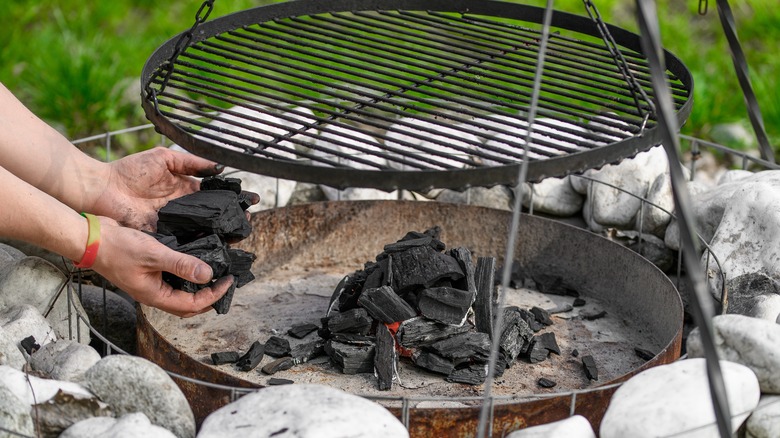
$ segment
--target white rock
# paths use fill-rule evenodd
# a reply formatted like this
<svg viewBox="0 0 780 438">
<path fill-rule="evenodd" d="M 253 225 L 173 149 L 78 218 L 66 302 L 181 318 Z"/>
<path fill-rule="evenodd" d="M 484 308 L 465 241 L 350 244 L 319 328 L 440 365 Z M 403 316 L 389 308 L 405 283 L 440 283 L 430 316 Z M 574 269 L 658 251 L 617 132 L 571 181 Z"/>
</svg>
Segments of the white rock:
<svg viewBox="0 0 780 438">
<path fill-rule="evenodd" d="M 686 359 L 671 364 L 654 367 L 640 373 L 625 382 L 613 395 L 600 427 L 600 438 L 607 438 L 676 436 L 688 438 L 718 436 L 716 420 L 711 402 L 704 359 Z M 757 378 L 750 369 L 742 365 L 726 361 L 720 361 L 731 414 L 733 433 L 737 430 L 759 402 L 760 392 Z"/>
<path fill-rule="evenodd" d="M 675 209 L 674 200 L 672 190 L 671 178 L 669 173 L 660 173 L 651 184 L 646 195 L 647 203 L 643 203 L 639 213 L 636 217 L 636 222 L 635 229 L 644 233 L 649 233 L 662 238 L 665 236 L 667 226 L 670 222 Z"/>
<path fill-rule="evenodd" d="M 584 208 L 583 212 L 587 222 L 593 221 L 603 226 L 611 226 L 625 229 L 633 226 L 634 219 L 640 207 L 640 197 L 645 197 L 649 184 L 642 177 L 639 165 L 634 160 L 625 160 L 618 165 L 607 165 L 596 171 L 588 171 L 587 174 L 596 180 L 590 186 L 587 193 L 589 208 Z"/>
<path fill-rule="evenodd" d="M 680 248 L 680 243 L 679 226 L 676 220 L 672 218 L 666 229 L 664 236 L 663 235 L 665 245 L 673 250 L 678 251 Z M 695 202 L 701 195 L 711 189 L 715 185 L 708 185 L 699 181 L 695 180 L 693 181 L 688 181 L 686 186 L 689 194 L 689 198 Z"/>
<path fill-rule="evenodd" d="M 746 426 L 746 438 L 776 438 L 780 436 L 780 396 L 768 395 L 762 396 L 758 406 L 753 412 L 747 422 Z"/>
<path fill-rule="evenodd" d="M 436 197 L 436 201 L 485 207 L 503 210 L 511 210 L 513 202 L 513 195 L 511 189 L 503 185 L 499 185 L 490 188 L 482 187 L 475 187 L 460 191 L 446 189 L 441 191 Z"/>
<path fill-rule="evenodd" d="M 41 349 L 31 355 L 30 360 L 30 364 L 33 369 L 44 373 L 53 379 L 77 382 L 81 382 L 87 369 L 91 367 L 101 359 L 99 353 L 92 347 L 73 341 L 62 340 L 49 343 L 41 347 Z"/>
<path fill-rule="evenodd" d="M 248 394 L 210 414 L 203 423 L 198 438 L 267 437 L 286 429 L 285 436 L 300 438 L 341 438 L 347 435 L 352 438 L 382 438 L 409 437 L 408 432 L 396 417 L 379 405 L 364 398 L 321 385 L 296 384 L 264 388 L 256 392 Z"/>
<path fill-rule="evenodd" d="M 780 314 L 780 281 L 761 272 L 745 274 L 725 281 L 728 294 L 726 313 L 743 315 L 775 322 Z"/>
<path fill-rule="evenodd" d="M 574 415 L 574 416 L 555 422 L 537 426 L 531 427 L 510 433 L 506 438 L 597 438 L 588 420 L 584 417 L 580 415 Z"/>
<path fill-rule="evenodd" d="M 42 346 L 57 339 L 54 330 L 36 308 L 30 305 L 19 305 L 7 308 L 0 312 L 0 323 L 8 337 L 12 340 L 27 359 L 27 353 L 21 348 L 21 341 L 29 336 L 33 336 L 38 344 Z"/>
<path fill-rule="evenodd" d="M 753 175 L 754 173 L 746 170 L 729 170 L 720 175 L 716 185 L 728 184 L 726 183 L 734 182 Z"/>
<path fill-rule="evenodd" d="M 190 438 L 195 436 L 195 422 L 194 415 L 184 395 L 172 379 L 162 368 L 143 358 L 125 355 L 112 355 L 102 359 L 87 371 L 85 375 L 89 388 L 105 402 L 106 402 L 117 416 L 135 412 L 142 412 L 155 424 L 171 431 L 180 438 Z"/>
<path fill-rule="evenodd" d="M 9 389 L 0 383 L 0 431 L 5 430 L 14 432 L 23 436 L 35 436 L 35 430 L 30 413 L 30 406 L 24 403 Z M 0 432 L 0 436 L 4 437 L 10 437 L 19 436 Z"/>
<path fill-rule="evenodd" d="M 78 318 L 73 317 L 69 318 L 69 310 L 67 286 L 68 278 L 62 272 L 49 262 L 38 257 L 28 256 L 5 267 L 0 273 L 0 310 L 18 304 L 28 304 L 34 306 L 47 320 L 59 338 L 67 338 L 72 333 L 79 331 L 83 334 L 81 341 L 89 344 L 89 330 L 86 324 Z M 72 305 L 84 314 L 77 297 L 73 296 Z"/>
<path fill-rule="evenodd" d="M 30 406 L 37 403 L 39 404 L 51 399 L 59 391 L 81 398 L 91 398 L 95 396 L 84 387 L 76 383 L 71 382 L 39 378 L 7 366 L 0 366 L 0 386 L 4 386 L 10 390 L 16 397 L 24 403 Z"/>
<path fill-rule="evenodd" d="M 532 141 L 528 151 L 528 158 L 542 160 L 584 149 L 578 142 L 584 142 L 592 143 L 578 133 L 584 133 L 585 129 L 578 125 L 564 121 L 545 118 L 540 118 L 534 123 L 532 131 Z M 508 162 L 515 163 L 520 162 L 525 152 L 526 139 L 528 132 L 528 123 L 524 120 L 512 120 L 512 127 L 508 128 L 511 132 L 493 133 L 494 137 L 489 138 L 482 149 L 486 154 L 490 154 L 491 158 L 486 157 L 480 158 L 485 165 L 504 165 Z"/>
<path fill-rule="evenodd" d="M 166 429 L 152 424 L 145 414 L 139 412 L 124 415 L 119 418 L 105 417 L 94 417 L 80 421 L 74 424 L 60 434 L 58 438 L 174 438 L 177 436 Z"/>
<path fill-rule="evenodd" d="M 0 365 L 6 365 L 21 370 L 26 363 L 25 357 L 20 350 L 18 341 L 1 326 L 0 327 Z"/>
<path fill-rule="evenodd" d="M 523 198 L 522 203 L 526 208 L 530 208 L 533 202 L 533 211 L 564 217 L 573 215 L 581 211 L 585 199 L 573 189 L 569 176 L 562 178 L 547 178 L 535 184 L 530 184 L 524 183 Z"/>
<path fill-rule="evenodd" d="M 712 319 L 715 345 L 722 359 L 741 364 L 750 368 L 756 375 L 763 393 L 780 394 L 780 337 L 780 325 L 773 322 L 741 315 L 729 315 L 717 315 Z M 689 357 L 704 357 L 704 352 L 699 331 L 697 327 L 690 334 L 687 340 L 687 349 Z"/>
<path fill-rule="evenodd" d="M 469 161 L 471 152 L 482 142 L 476 136 L 461 131 L 455 126 L 451 127 L 414 118 L 402 118 L 388 128 L 384 144 L 396 159 L 387 161 L 390 167 L 401 170 L 414 170 L 418 168 L 403 163 L 404 153 L 410 153 L 417 156 L 430 157 L 435 163 L 419 163 L 434 168 L 442 168 L 439 166 L 449 166 L 455 168 L 467 167 L 463 160 Z M 415 163 L 419 162 L 419 158 L 412 158 Z M 458 157 L 456 159 L 447 157 Z"/>
</svg>

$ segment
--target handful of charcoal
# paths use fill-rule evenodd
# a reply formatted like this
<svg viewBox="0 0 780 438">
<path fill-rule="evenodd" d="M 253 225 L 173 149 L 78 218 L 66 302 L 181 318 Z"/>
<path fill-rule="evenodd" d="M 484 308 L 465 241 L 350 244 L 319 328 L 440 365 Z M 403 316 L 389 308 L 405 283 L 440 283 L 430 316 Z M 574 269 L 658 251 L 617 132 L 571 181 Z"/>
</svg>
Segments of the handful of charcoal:
<svg viewBox="0 0 780 438">
<path fill-rule="evenodd" d="M 252 229 L 244 211 L 251 205 L 251 195 L 241 190 L 241 180 L 237 178 L 227 178 L 220 176 L 205 177 L 201 182 L 201 190 L 170 201 L 158 211 L 157 233 L 151 233 L 157 240 L 170 248 L 180 252 L 194 256 L 209 264 L 213 271 L 213 278 L 217 279 L 229 275 L 234 275 L 235 280 L 226 294 L 211 306 L 220 314 L 228 313 L 235 290 L 254 280 L 254 276 L 249 269 L 256 258 L 254 254 L 240 249 L 230 247 L 228 243 L 248 237 Z M 173 287 L 187 292 L 194 293 L 203 288 L 211 286 L 216 280 L 203 284 L 196 284 L 169 273 L 163 273 L 163 279 Z"/>
</svg>

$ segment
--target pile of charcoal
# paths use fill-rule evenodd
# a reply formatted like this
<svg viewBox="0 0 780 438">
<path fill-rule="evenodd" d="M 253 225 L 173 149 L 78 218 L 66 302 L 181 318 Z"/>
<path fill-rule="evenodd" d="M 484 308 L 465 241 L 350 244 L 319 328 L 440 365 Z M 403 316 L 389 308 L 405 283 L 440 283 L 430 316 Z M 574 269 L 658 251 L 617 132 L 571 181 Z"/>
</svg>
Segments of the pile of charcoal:
<svg viewBox="0 0 780 438">
<path fill-rule="evenodd" d="M 241 191 L 241 179 L 216 176 L 204 178 L 201 182 L 201 190 L 170 201 L 158 211 L 157 233 L 150 233 L 159 241 L 174 250 L 194 256 L 206 262 L 212 268 L 214 280 L 206 284 L 195 284 L 169 273 L 164 273 L 163 279 L 176 289 L 192 293 L 211 285 L 218 279 L 227 275 L 234 275 L 235 279 L 230 289 L 220 300 L 212 305 L 219 315 L 228 313 L 235 290 L 255 279 L 250 270 L 255 257 L 253 253 L 230 247 L 229 244 L 249 236 L 252 229 L 244 211 L 251 206 L 251 198 L 249 194 Z"/>
<path fill-rule="evenodd" d="M 546 310 L 536 307 L 529 310 L 513 306 L 502 309 L 504 324 L 500 333 L 494 333 L 493 321 L 496 261 L 493 257 L 477 257 L 475 262 L 468 248 L 459 247 L 447 250 L 440 238 L 440 229 L 435 227 L 424 232 L 410 232 L 396 243 L 388 244 L 374 262 L 368 262 L 363 269 L 345 277 L 335 290 L 319 333 L 325 341 L 324 349 L 332 361 L 345 373 L 376 372 L 379 390 L 390 390 L 399 357 L 406 357 L 417 366 L 442 375 L 449 381 L 474 385 L 483 383 L 487 376 L 492 336 L 498 335 L 500 348 L 494 374 L 500 375 L 521 357 L 531 363 L 542 362 L 550 353 L 561 354 L 553 332 L 534 334 L 553 322 Z"/>
</svg>

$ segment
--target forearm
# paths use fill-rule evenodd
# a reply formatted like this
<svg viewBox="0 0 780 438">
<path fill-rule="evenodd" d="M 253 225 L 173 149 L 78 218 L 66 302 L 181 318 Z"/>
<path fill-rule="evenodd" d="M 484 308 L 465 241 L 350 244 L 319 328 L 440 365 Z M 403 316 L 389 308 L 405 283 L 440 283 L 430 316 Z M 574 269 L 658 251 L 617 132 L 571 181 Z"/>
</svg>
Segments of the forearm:
<svg viewBox="0 0 780 438">
<path fill-rule="evenodd" d="M 86 155 L 55 130 L 34 115 L 0 83 L 0 165 L 23 180 L 56 198 L 76 211 L 88 211 L 103 191 L 107 182 L 108 165 Z"/>
</svg>

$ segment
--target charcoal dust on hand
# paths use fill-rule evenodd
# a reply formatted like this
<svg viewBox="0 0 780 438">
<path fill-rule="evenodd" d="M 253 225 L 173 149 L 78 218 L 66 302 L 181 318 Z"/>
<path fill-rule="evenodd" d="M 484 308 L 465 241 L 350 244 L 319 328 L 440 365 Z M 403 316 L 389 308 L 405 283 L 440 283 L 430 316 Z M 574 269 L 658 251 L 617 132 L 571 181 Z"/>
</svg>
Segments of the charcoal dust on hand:
<svg viewBox="0 0 780 438">
<path fill-rule="evenodd" d="M 241 180 L 237 178 L 226 178 L 221 176 L 205 177 L 201 183 L 201 190 L 170 201 L 158 211 L 157 233 L 149 233 L 160 242 L 172 249 L 196 257 L 210 265 L 213 272 L 213 280 L 205 284 L 196 284 L 169 273 L 163 273 L 163 280 L 176 289 L 191 293 L 212 285 L 218 279 L 228 275 L 234 275 L 234 281 L 225 295 L 212 305 L 218 314 L 228 314 L 236 287 L 240 288 L 254 280 L 251 267 L 256 257 L 253 253 L 232 247 L 227 243 L 248 237 L 252 229 L 244 211 L 251 205 L 245 192 L 241 192 Z"/>
</svg>

